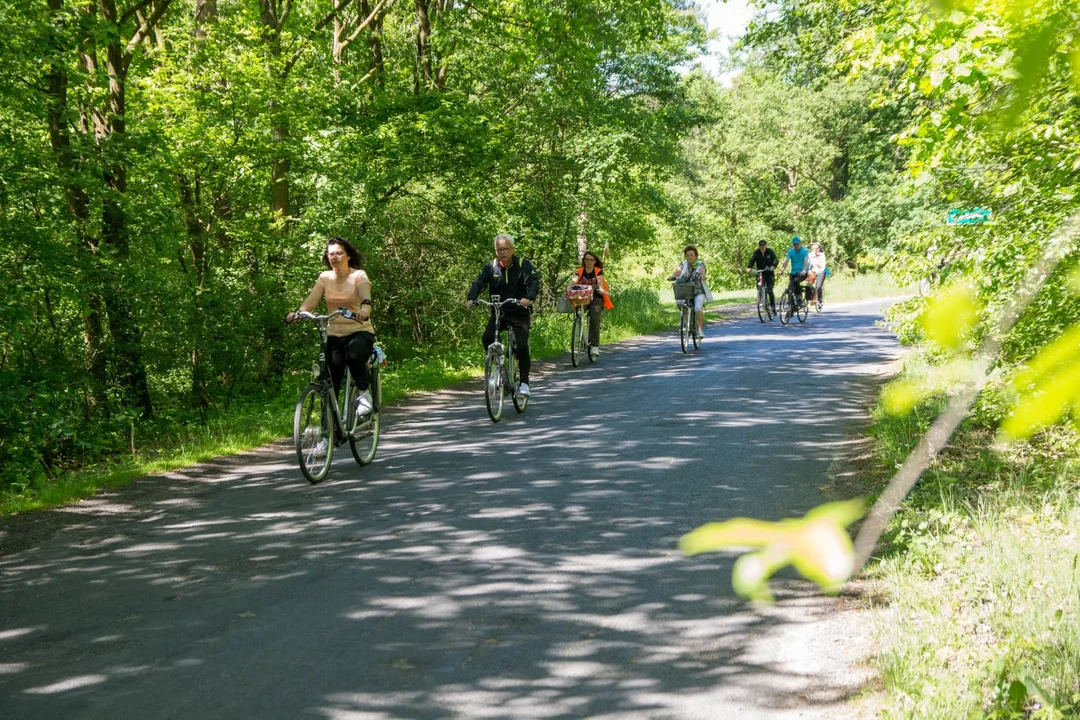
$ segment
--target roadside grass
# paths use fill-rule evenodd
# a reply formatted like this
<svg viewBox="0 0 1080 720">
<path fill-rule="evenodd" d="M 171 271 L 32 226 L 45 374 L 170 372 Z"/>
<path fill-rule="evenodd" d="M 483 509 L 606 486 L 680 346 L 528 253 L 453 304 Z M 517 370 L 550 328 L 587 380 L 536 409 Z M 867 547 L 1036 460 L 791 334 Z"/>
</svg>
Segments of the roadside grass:
<svg viewBox="0 0 1080 720">
<path fill-rule="evenodd" d="M 248 401 L 202 424 L 196 423 L 157 429 L 152 436 L 134 438 L 135 452 L 113 457 L 111 461 L 83 467 L 51 479 L 44 479 L 9 488 L 0 494 L 0 516 L 62 505 L 91 496 L 100 489 L 121 487 L 138 478 L 178 469 L 225 455 L 236 454 L 291 436 L 293 409 L 301 387 L 309 381 L 307 370 L 290 373 L 279 395 L 261 402 Z M 382 378 L 384 402 L 395 403 L 411 393 L 435 391 L 483 375 L 481 342 L 478 331 L 474 340 L 458 347 L 434 346 L 425 354 L 390 363 Z M 629 287 L 615 295 L 615 310 L 604 313 L 601 344 L 677 327 L 679 316 L 673 305 L 663 304 L 656 291 L 643 287 Z M 530 335 L 530 350 L 534 359 L 552 358 L 569 350 L 570 316 L 548 313 L 536 315 Z"/>
<path fill-rule="evenodd" d="M 1036 441 L 1007 448 L 993 448 L 993 431 L 969 420 L 922 479 L 893 520 L 878 555 L 868 569 L 876 595 L 888 606 L 875 627 L 882 648 L 877 662 L 885 684 L 884 717 L 942 718 L 950 717 L 1029 718 L 1077 717 L 1080 712 L 1080 532 L 1080 441 L 1074 433 L 1061 429 L 1041 435 Z M 933 399 L 905 418 L 890 417 L 877 409 L 872 428 L 884 478 L 901 462 L 945 403 Z"/>
</svg>

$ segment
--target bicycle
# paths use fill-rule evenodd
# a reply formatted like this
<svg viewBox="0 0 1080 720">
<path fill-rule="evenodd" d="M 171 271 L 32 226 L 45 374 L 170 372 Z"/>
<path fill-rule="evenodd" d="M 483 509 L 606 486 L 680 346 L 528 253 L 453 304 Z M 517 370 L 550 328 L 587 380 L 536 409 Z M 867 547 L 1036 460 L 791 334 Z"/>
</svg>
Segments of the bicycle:
<svg viewBox="0 0 1080 720">
<path fill-rule="evenodd" d="M 494 308 L 495 314 L 496 339 L 488 348 L 485 359 L 485 400 L 488 413 L 493 422 L 498 422 L 502 416 L 505 394 L 510 394 L 515 410 L 519 413 L 525 413 L 529 397 L 518 394 L 518 387 L 520 383 L 520 373 L 517 363 L 514 333 L 501 327 L 502 307 L 508 304 L 518 304 L 518 300 L 514 298 L 503 300 L 497 295 L 492 295 L 490 302 L 477 298 L 476 303 Z"/>
<path fill-rule="evenodd" d="M 680 338 L 681 348 L 684 353 L 688 353 L 688 345 L 692 345 L 694 349 L 700 349 L 700 338 L 696 332 L 694 306 L 695 284 L 691 282 L 677 283 L 673 284 L 673 292 L 677 303 L 680 307 Z"/>
<path fill-rule="evenodd" d="M 766 322 L 766 315 L 771 322 L 774 316 L 774 308 L 768 301 L 768 289 L 764 281 L 763 274 L 769 272 L 773 272 L 775 269 L 770 267 L 764 270 L 750 270 L 757 275 L 757 312 L 760 322 Z"/>
<path fill-rule="evenodd" d="M 786 326 L 792 317 L 796 315 L 800 324 L 806 321 L 809 311 L 809 306 L 802 293 L 803 284 L 799 284 L 800 291 L 797 296 L 792 290 L 790 279 L 788 285 L 781 296 L 779 311 L 779 317 L 782 324 Z"/>
<path fill-rule="evenodd" d="M 572 366 L 577 368 L 580 364 L 583 356 L 587 356 L 590 362 L 596 362 L 587 340 L 585 317 L 585 312 L 592 300 L 593 291 L 591 286 L 583 285 L 572 285 L 567 288 L 567 299 L 573 307 L 573 314 L 570 347 Z"/>
<path fill-rule="evenodd" d="M 370 390 L 372 398 L 372 410 L 362 418 L 357 418 L 356 409 L 360 393 L 347 367 L 344 380 L 345 398 L 343 405 L 346 410 L 343 421 L 327 362 L 327 327 L 331 319 L 338 316 L 355 319 L 356 315 L 344 307 L 326 315 L 316 315 L 306 312 L 298 312 L 295 316 L 297 320 L 310 320 L 316 323 L 320 333 L 320 349 L 319 358 L 312 368 L 312 382 L 303 389 L 297 402 L 294 416 L 293 439 L 302 474 L 312 484 L 320 483 L 329 473 L 334 449 L 348 440 L 354 458 L 359 465 L 364 466 L 373 462 L 376 453 L 381 426 L 381 368 L 385 363 L 385 353 L 376 345 L 368 361 Z"/>
</svg>

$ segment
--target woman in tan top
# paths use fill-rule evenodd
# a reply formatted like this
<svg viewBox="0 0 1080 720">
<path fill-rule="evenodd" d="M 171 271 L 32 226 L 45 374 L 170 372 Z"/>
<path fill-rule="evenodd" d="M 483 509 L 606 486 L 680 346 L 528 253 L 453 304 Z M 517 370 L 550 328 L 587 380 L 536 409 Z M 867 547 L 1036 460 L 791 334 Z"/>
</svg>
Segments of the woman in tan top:
<svg viewBox="0 0 1080 720">
<path fill-rule="evenodd" d="M 338 236 L 328 239 L 322 260 L 328 270 L 321 273 L 309 295 L 297 311 L 313 312 L 324 297 L 329 313 L 343 306 L 357 315 L 356 321 L 337 316 L 329 322 L 327 330 L 327 360 L 335 391 L 339 391 L 346 364 L 361 393 L 358 400 L 357 413 L 361 417 L 372 410 L 371 396 L 368 386 L 367 362 L 373 351 L 375 338 L 371 319 L 371 283 L 361 264 L 361 254 L 346 240 Z M 290 312 L 285 322 L 293 323 L 296 312 Z"/>
</svg>

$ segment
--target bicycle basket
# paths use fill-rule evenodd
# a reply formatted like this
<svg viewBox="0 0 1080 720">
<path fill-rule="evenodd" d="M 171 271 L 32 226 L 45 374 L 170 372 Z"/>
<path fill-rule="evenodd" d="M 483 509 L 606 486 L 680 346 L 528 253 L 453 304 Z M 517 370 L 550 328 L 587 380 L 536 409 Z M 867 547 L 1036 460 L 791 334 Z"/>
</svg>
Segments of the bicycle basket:
<svg viewBox="0 0 1080 720">
<path fill-rule="evenodd" d="M 688 283 L 673 283 L 674 300 L 690 301 L 694 299 L 696 292 L 694 283 L 686 282 Z"/>
<path fill-rule="evenodd" d="M 556 309 L 557 313 L 569 313 L 573 312 L 573 308 L 569 300 L 563 296 L 557 298 Z"/>
<path fill-rule="evenodd" d="M 564 297 L 569 301 L 571 305 L 584 305 L 590 303 L 593 298 L 593 287 L 589 285 L 569 285 L 564 293 Z"/>
</svg>

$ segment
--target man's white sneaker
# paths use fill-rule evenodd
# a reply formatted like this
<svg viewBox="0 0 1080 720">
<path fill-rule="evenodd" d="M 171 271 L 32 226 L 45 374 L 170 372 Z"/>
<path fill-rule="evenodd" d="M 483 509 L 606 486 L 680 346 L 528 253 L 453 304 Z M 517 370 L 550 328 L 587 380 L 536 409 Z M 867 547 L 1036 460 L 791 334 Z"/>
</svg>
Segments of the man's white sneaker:
<svg viewBox="0 0 1080 720">
<path fill-rule="evenodd" d="M 369 414 L 372 410 L 372 397 L 370 391 L 367 390 L 357 398 L 357 404 L 356 413 L 357 417 L 363 417 Z"/>
<path fill-rule="evenodd" d="M 598 347 L 592 346 L 589 350 L 590 358 L 595 361 L 600 355 L 600 351 Z"/>
<path fill-rule="evenodd" d="M 325 457 L 327 453 L 328 443 L 326 438 L 321 438 L 312 451 L 312 456 L 315 458 L 320 458 Z"/>
<path fill-rule="evenodd" d="M 519 384 L 518 391 L 518 395 L 521 397 L 531 397 L 531 391 L 527 383 L 523 382 Z"/>
</svg>

